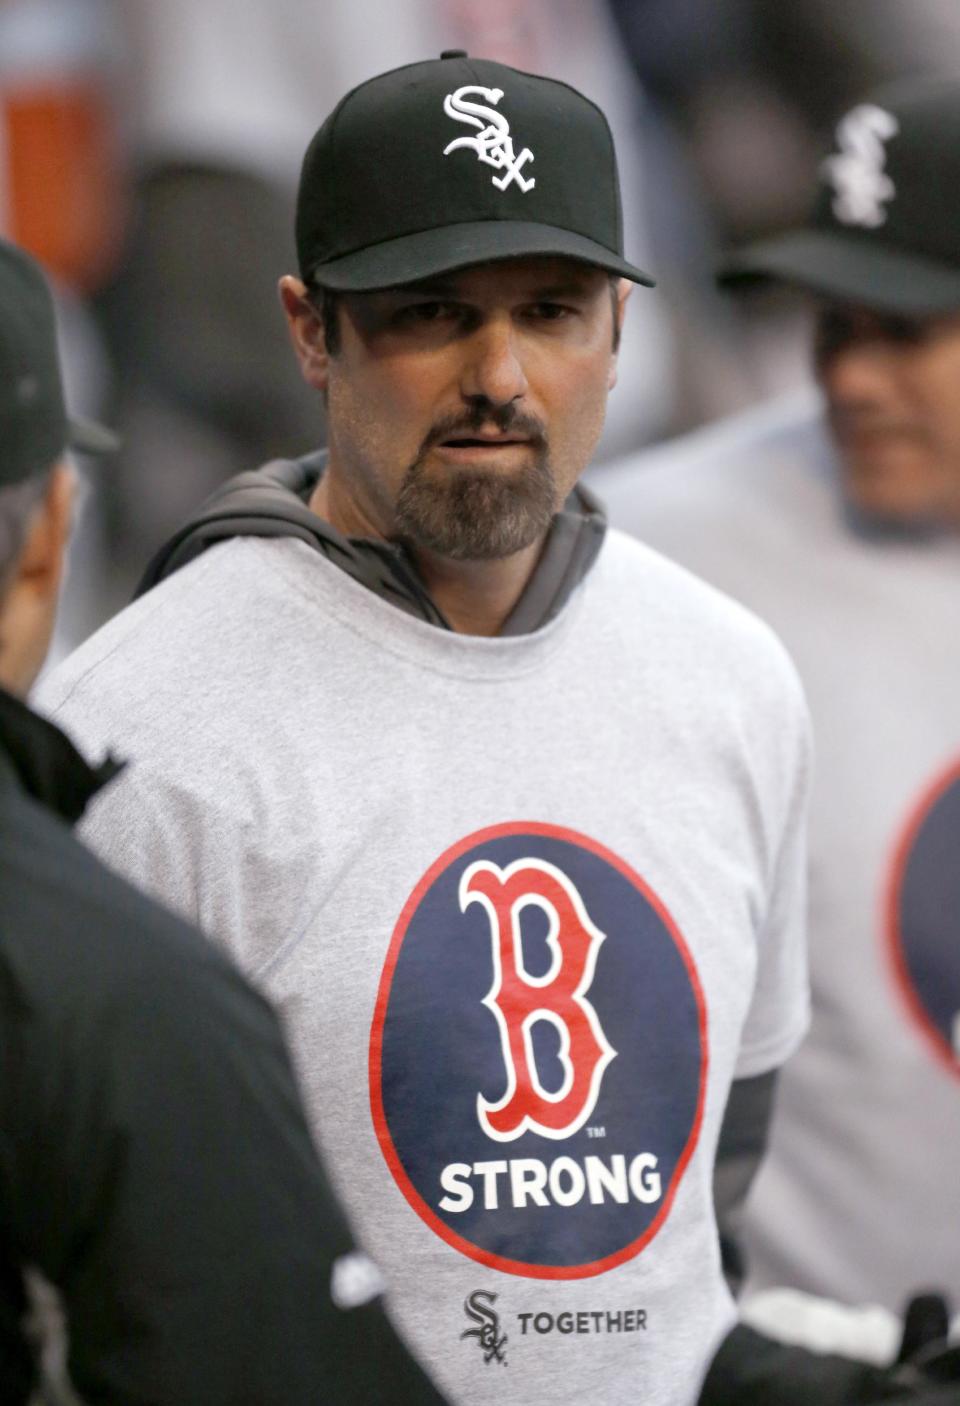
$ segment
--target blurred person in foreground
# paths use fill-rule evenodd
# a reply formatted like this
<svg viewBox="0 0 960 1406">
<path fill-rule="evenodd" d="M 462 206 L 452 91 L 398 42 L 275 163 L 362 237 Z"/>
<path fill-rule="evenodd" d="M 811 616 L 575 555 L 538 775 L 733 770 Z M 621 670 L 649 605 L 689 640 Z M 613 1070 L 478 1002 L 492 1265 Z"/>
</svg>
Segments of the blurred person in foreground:
<svg viewBox="0 0 960 1406">
<path fill-rule="evenodd" d="M 37 265 L 18 248 L 0 241 L 0 1125 L 0 1396 L 7 1406 L 27 1401 L 39 1375 L 25 1327 L 27 1277 L 35 1271 L 58 1290 L 67 1315 L 69 1376 L 80 1395 L 106 1405 L 206 1406 L 441 1401 L 392 1336 L 377 1301 L 382 1285 L 374 1265 L 355 1249 L 316 1160 L 276 1020 L 265 1002 L 203 938 L 112 874 L 69 834 L 88 802 L 121 771 L 114 761 L 91 769 L 59 731 L 23 703 L 50 639 L 69 528 L 73 482 L 66 449 L 104 450 L 110 441 L 98 426 L 68 422 L 64 408 L 50 294 Z"/>
<path fill-rule="evenodd" d="M 745 1241 L 755 1321 L 786 1320 L 791 1332 L 853 1347 L 869 1338 L 881 1357 L 895 1337 L 894 1314 L 919 1290 L 936 1290 L 960 1310 L 960 540 L 960 82 L 920 80 L 894 86 L 851 110 L 838 125 L 836 149 L 822 162 L 819 199 L 807 225 L 741 252 L 726 264 L 726 282 L 776 278 L 809 290 L 816 328 L 812 355 L 821 393 L 770 406 L 621 464 L 597 481 L 614 521 L 743 601 L 773 625 L 794 656 L 810 700 L 819 758 L 812 809 L 810 927 L 813 1010 L 812 1032 L 783 1074 L 767 1157 L 747 1206 Z M 850 1305 L 878 1304 L 876 1313 L 835 1313 L 806 1294 Z"/>
<path fill-rule="evenodd" d="M 806 1029 L 802 837 L 808 761 L 805 705 L 784 653 L 757 619 L 605 524 L 602 508 L 578 483 L 601 431 L 629 286 L 649 279 L 624 258 L 615 153 L 604 113 L 567 85 L 456 51 L 376 77 L 346 95 L 312 140 L 303 165 L 298 212 L 299 275 L 281 279 L 280 293 L 304 379 L 326 401 L 331 450 L 241 475 L 158 555 L 141 598 L 90 640 L 47 682 L 43 702 L 92 746 L 119 738 L 132 763 L 90 815 L 85 834 L 109 861 L 199 919 L 264 985 L 286 1014 L 312 1119 L 349 1213 L 391 1284 L 391 1312 L 458 1404 L 692 1406 L 717 1343 L 725 1340 L 706 1402 L 734 1389 L 745 1406 L 775 1379 L 795 1385 L 793 1400 L 867 1401 L 893 1380 L 854 1361 L 813 1361 L 736 1332 L 716 1224 L 728 1222 L 763 1143 L 775 1074 Z"/>
</svg>

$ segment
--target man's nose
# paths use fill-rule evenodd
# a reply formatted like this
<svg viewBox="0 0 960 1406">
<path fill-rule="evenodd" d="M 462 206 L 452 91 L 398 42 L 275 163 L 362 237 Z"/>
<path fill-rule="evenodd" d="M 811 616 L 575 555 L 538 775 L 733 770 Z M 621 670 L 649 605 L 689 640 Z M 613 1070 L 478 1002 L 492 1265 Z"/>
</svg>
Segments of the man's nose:
<svg viewBox="0 0 960 1406">
<path fill-rule="evenodd" d="M 914 342 L 912 324 L 899 317 L 883 316 L 869 309 L 852 306 L 828 304 L 819 310 L 815 324 L 815 358 L 817 375 L 829 395 L 848 400 L 871 399 L 890 390 L 902 358 Z"/>
<path fill-rule="evenodd" d="M 475 331 L 464 346 L 465 358 L 461 375 L 461 392 L 467 401 L 485 400 L 496 406 L 503 406 L 522 399 L 527 392 L 528 386 L 518 342 L 518 332 L 509 318 L 490 318 Z"/>
<path fill-rule="evenodd" d="M 895 377 L 898 349 L 887 341 L 878 338 L 867 340 L 853 340 L 825 349 L 818 358 L 817 375 L 829 397 L 834 401 L 853 402 L 872 402 L 878 397 L 886 397 L 891 389 Z"/>
</svg>

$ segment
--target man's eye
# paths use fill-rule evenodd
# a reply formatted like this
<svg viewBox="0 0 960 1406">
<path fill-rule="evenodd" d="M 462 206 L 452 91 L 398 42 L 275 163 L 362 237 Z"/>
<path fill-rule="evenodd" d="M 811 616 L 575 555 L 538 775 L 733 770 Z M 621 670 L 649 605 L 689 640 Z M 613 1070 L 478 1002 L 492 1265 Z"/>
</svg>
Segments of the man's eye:
<svg viewBox="0 0 960 1406">
<path fill-rule="evenodd" d="M 415 325 L 436 323 L 456 315 L 456 309 L 450 304 L 436 300 L 408 305 L 400 310 L 396 315 L 396 320 L 402 325 Z"/>
<path fill-rule="evenodd" d="M 889 316 L 883 320 L 885 334 L 893 341 L 909 345 L 917 345 L 926 340 L 930 335 L 931 329 L 927 322 L 921 319 L 898 316 Z"/>
<path fill-rule="evenodd" d="M 573 310 L 563 305 L 551 302 L 537 302 L 531 309 L 533 316 L 539 320 L 548 321 L 558 321 L 571 316 Z"/>
</svg>

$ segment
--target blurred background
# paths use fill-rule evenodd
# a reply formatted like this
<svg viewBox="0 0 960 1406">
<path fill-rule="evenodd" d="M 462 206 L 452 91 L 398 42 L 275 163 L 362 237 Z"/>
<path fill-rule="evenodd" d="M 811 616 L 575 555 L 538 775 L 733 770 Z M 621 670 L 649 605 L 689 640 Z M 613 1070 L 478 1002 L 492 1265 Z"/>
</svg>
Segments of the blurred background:
<svg viewBox="0 0 960 1406">
<path fill-rule="evenodd" d="M 714 291 L 711 270 L 719 250 L 779 230 L 803 216 L 818 160 L 844 107 L 888 78 L 960 68 L 960 6 L 953 0 L 553 0 L 0 0 L 0 231 L 38 256 L 57 286 L 70 405 L 116 426 L 125 438 L 119 462 L 90 471 L 59 631 L 58 654 L 71 647 L 126 602 L 149 556 L 176 524 L 225 477 L 275 456 L 304 452 L 323 440 L 320 401 L 301 384 L 276 300 L 276 278 L 294 269 L 292 211 L 300 158 L 315 129 L 346 90 L 377 72 L 455 47 L 565 79 L 600 103 L 614 128 L 623 182 L 627 255 L 657 276 L 658 288 L 634 296 L 601 459 L 668 437 L 803 382 L 807 376 L 800 308 L 783 290 L 730 300 Z"/>
</svg>

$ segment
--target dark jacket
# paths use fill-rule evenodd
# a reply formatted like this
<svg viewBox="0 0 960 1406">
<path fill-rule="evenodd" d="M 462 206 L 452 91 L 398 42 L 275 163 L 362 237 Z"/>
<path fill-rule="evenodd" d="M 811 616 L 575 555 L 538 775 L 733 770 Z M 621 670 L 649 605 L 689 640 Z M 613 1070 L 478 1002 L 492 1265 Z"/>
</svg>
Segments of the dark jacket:
<svg viewBox="0 0 960 1406">
<path fill-rule="evenodd" d="M 0 1399 L 7 1406 L 25 1401 L 34 1381 L 35 1367 L 21 1329 L 24 1266 L 34 1266 L 59 1290 L 67 1312 L 72 1383 L 90 1402 L 131 1406 L 337 1406 L 442 1402 L 394 1337 L 376 1297 L 376 1271 L 355 1249 L 312 1148 L 277 1020 L 226 959 L 195 932 L 111 874 L 67 829 L 115 766 L 92 772 L 60 733 L 0 690 Z"/>
</svg>

